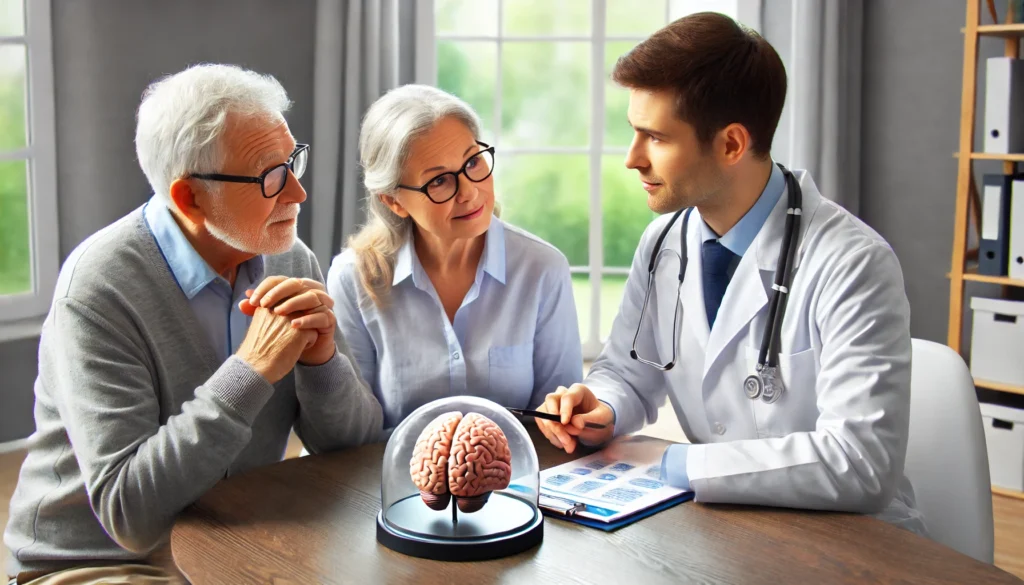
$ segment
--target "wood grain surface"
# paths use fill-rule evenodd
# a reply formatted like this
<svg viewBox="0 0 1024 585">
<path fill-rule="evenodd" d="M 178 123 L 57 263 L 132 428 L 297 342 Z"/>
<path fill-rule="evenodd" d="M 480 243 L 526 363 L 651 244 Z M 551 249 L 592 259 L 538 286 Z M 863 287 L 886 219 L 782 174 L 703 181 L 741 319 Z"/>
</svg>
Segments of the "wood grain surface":
<svg viewBox="0 0 1024 585">
<path fill-rule="evenodd" d="M 346 451 L 289 460 L 224 480 L 181 515 L 172 532 L 172 549 L 176 564 L 193 584 L 312 583 L 624 583 L 628 584 L 693 583 L 1022 583 L 1019 579 L 927 539 L 866 516 L 781 509 L 684 503 L 611 533 L 546 517 L 543 544 L 531 550 L 503 559 L 469 563 L 440 562 L 404 556 L 376 542 L 376 516 L 380 508 L 380 482 L 384 443 Z M 530 426 L 542 469 L 579 457 L 554 449 Z"/>
</svg>

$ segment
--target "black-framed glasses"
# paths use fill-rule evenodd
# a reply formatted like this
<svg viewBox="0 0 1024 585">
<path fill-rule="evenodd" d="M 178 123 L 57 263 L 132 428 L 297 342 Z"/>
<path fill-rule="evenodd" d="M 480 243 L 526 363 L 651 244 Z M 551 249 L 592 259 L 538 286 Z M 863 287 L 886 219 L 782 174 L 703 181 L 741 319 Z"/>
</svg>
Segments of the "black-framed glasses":
<svg viewBox="0 0 1024 585">
<path fill-rule="evenodd" d="M 398 188 L 416 191 L 423 193 L 433 202 L 439 204 L 445 203 L 457 195 L 459 187 L 458 175 L 463 174 L 472 182 L 481 182 L 485 180 L 492 174 L 494 166 L 494 154 L 495 148 L 477 140 L 478 145 L 485 148 L 469 158 L 459 171 L 439 174 L 420 187 L 415 187 L 398 184 Z"/>
<path fill-rule="evenodd" d="M 286 186 L 289 168 L 297 179 L 301 178 L 306 170 L 310 146 L 306 144 L 297 144 L 295 149 L 285 162 L 274 166 L 266 170 L 257 177 L 219 174 L 190 174 L 191 178 L 226 182 L 260 184 L 264 198 L 272 198 L 279 194 Z"/>
</svg>

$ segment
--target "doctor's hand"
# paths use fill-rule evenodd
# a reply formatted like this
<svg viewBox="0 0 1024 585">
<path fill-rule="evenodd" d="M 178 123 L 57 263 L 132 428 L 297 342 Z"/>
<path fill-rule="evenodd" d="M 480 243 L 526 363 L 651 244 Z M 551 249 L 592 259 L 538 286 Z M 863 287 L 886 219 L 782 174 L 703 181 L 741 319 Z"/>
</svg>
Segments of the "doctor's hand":
<svg viewBox="0 0 1024 585">
<path fill-rule="evenodd" d="M 570 388 L 560 387 L 554 392 L 547 395 L 545 401 L 537 410 L 561 415 L 561 422 L 550 421 L 535 418 L 536 423 L 544 435 L 553 445 L 570 453 L 574 452 L 578 442 L 586 446 L 603 444 L 611 439 L 614 433 L 614 413 L 607 404 L 598 400 L 589 388 L 581 384 L 574 384 Z M 593 429 L 584 427 L 589 422 L 605 425 L 604 429 Z"/>
</svg>

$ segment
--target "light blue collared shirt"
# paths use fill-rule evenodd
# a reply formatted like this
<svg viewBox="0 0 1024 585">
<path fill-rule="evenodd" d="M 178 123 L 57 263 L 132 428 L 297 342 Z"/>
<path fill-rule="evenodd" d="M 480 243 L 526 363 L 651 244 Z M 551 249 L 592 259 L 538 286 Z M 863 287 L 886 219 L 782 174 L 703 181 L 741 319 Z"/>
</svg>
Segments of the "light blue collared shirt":
<svg viewBox="0 0 1024 585">
<path fill-rule="evenodd" d="M 559 386 L 569 386 L 582 380 L 582 353 L 568 261 L 559 250 L 531 235 L 492 217 L 473 284 L 450 322 L 432 283 L 419 261 L 411 235 L 397 254 L 392 285 L 385 307 L 377 308 L 360 283 L 354 251 L 346 250 L 334 259 L 326 279 L 341 333 L 351 348 L 365 380 L 369 383 L 383 408 L 385 435 L 418 407 L 436 399 L 459 395 L 481 396 L 508 407 L 534 408 Z"/>
<path fill-rule="evenodd" d="M 767 184 L 761 195 L 751 208 L 727 233 L 720 237 L 702 220 L 700 224 L 702 232 L 702 242 L 718 239 L 723 246 L 741 258 L 752 243 L 784 192 L 785 184 L 784 176 L 779 166 L 773 163 L 772 170 Z"/>
<path fill-rule="evenodd" d="M 769 180 L 764 190 L 750 210 L 725 234 L 720 238 L 705 222 L 701 221 L 702 241 L 719 240 L 721 244 L 739 257 L 743 256 L 749 248 L 784 192 L 785 180 L 781 169 L 773 163 Z M 688 444 L 676 444 L 667 448 L 663 456 L 661 470 L 661 479 L 674 487 L 689 490 L 690 486 L 686 468 Z"/>
<path fill-rule="evenodd" d="M 256 256 L 239 266 L 234 287 L 223 277 L 217 274 L 196 251 L 180 229 L 162 197 L 154 195 L 145 206 L 144 215 L 147 224 L 175 280 L 187 299 L 197 319 L 208 335 L 219 362 L 223 362 L 238 349 L 247 332 L 251 319 L 239 310 L 237 304 L 245 298 L 245 291 L 256 286 L 264 277 L 264 256 Z"/>
</svg>

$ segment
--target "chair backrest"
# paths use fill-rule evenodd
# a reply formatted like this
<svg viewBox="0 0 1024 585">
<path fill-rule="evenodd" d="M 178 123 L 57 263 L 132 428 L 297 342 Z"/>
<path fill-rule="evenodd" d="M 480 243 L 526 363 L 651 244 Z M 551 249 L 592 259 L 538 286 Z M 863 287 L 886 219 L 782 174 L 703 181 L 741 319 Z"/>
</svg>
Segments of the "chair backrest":
<svg viewBox="0 0 1024 585">
<path fill-rule="evenodd" d="M 905 473 L 913 485 L 917 505 L 932 539 L 983 562 L 993 564 L 994 540 L 990 478 L 984 430 L 972 375 L 960 355 L 947 346 L 924 340 L 912 339 L 912 365 L 910 427 Z"/>
</svg>

